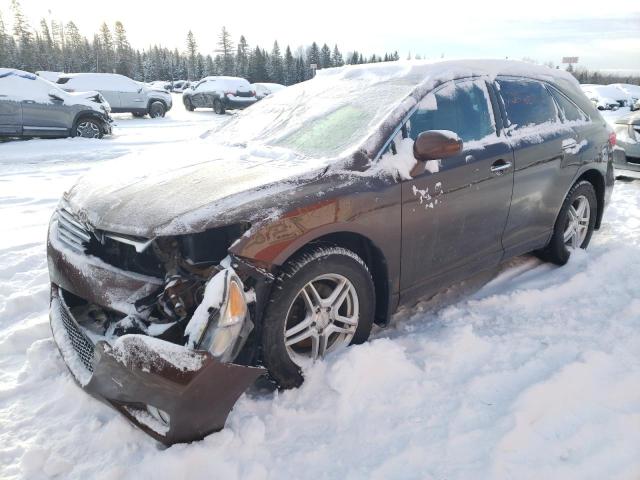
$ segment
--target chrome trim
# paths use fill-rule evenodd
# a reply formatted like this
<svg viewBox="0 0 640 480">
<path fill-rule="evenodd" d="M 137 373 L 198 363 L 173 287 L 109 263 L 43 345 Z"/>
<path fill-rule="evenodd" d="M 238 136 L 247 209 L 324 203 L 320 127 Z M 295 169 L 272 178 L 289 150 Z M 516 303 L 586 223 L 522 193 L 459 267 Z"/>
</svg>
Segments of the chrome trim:
<svg viewBox="0 0 640 480">
<path fill-rule="evenodd" d="M 155 238 L 148 239 L 139 237 L 134 237 L 122 234 L 118 234 L 109 232 L 104 232 L 103 236 L 111 239 L 115 241 L 123 243 L 134 246 L 137 253 L 141 253 L 145 251 L 154 240 Z"/>
</svg>

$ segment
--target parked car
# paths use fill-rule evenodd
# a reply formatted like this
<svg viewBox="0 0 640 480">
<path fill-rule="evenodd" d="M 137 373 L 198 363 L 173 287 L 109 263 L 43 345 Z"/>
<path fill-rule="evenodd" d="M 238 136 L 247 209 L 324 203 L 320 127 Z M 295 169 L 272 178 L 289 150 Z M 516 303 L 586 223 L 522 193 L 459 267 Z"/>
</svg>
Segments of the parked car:
<svg viewBox="0 0 640 480">
<path fill-rule="evenodd" d="M 617 119 L 614 126 L 617 138 L 617 145 L 623 150 L 623 154 L 619 155 L 614 158 L 614 165 L 617 175 L 628 177 L 640 178 L 640 113 L 633 113 Z"/>
<path fill-rule="evenodd" d="M 177 93 L 181 93 L 186 90 L 191 86 L 191 82 L 186 80 L 178 80 L 173 82 L 172 87 L 172 91 Z"/>
<path fill-rule="evenodd" d="M 218 114 L 224 114 L 226 110 L 243 109 L 253 104 L 257 101 L 256 94 L 247 80 L 238 77 L 216 76 L 210 76 L 200 80 L 193 88 L 183 92 L 183 102 L 187 110 L 192 111 L 196 108 L 212 108 Z"/>
<path fill-rule="evenodd" d="M 171 92 L 173 89 L 172 82 L 168 81 L 151 81 L 153 82 L 149 82 L 149 84 L 152 88 L 164 90 Z"/>
<path fill-rule="evenodd" d="M 259 376 L 266 375 L 282 389 L 302 383 L 304 368 L 329 353 L 366 341 L 374 323 L 384 327 L 396 309 L 516 256 L 532 251 L 556 264 L 564 264 L 575 249 L 587 248 L 594 230 L 598 229 L 614 183 L 612 155 L 615 136 L 569 73 L 520 62 L 471 60 L 348 66 L 320 71 L 313 80 L 294 85 L 239 113 L 190 145 L 188 156 L 178 144 L 160 160 L 154 152 L 83 176 L 65 195 L 49 226 L 48 257 L 52 294 L 50 316 L 53 335 L 70 370 L 84 389 L 113 406 L 155 438 L 167 444 L 194 440 L 223 427 L 232 404 Z"/>
<path fill-rule="evenodd" d="M 640 109 L 640 85 L 626 84 L 617 83 L 610 85 L 621 90 L 627 94 L 629 98 L 629 105 L 632 111 Z"/>
<path fill-rule="evenodd" d="M 49 81 L 53 83 L 55 83 L 59 77 L 59 76 L 63 74 L 63 72 L 48 71 L 36 71 L 35 73 L 42 78 Z"/>
<path fill-rule="evenodd" d="M 283 89 L 287 87 L 281 84 L 273 83 L 255 83 L 251 84 L 251 88 L 255 91 L 257 99 L 260 100 L 271 94 Z"/>
<path fill-rule="evenodd" d="M 71 94 L 62 90 L 56 85 L 34 74 L 14 69 L 0 68 L 0 137 L 57 137 L 76 136 L 92 138 L 99 138 L 111 132 L 110 106 L 98 92 L 78 92 Z"/>
<path fill-rule="evenodd" d="M 95 90 L 101 93 L 110 104 L 113 113 L 131 113 L 135 116 L 141 117 L 148 114 L 151 118 L 162 117 L 172 108 L 172 97 L 168 92 L 162 89 L 153 88 L 143 83 L 135 81 L 123 75 L 106 73 L 77 73 L 73 74 L 63 74 L 57 79 L 57 84 L 67 92 L 73 92 L 81 90 Z"/>
<path fill-rule="evenodd" d="M 631 100 L 630 96 L 620 89 L 614 86 L 606 85 L 582 84 L 581 87 L 585 94 L 594 104 L 599 110 L 614 110 L 621 107 L 629 106 Z"/>
</svg>

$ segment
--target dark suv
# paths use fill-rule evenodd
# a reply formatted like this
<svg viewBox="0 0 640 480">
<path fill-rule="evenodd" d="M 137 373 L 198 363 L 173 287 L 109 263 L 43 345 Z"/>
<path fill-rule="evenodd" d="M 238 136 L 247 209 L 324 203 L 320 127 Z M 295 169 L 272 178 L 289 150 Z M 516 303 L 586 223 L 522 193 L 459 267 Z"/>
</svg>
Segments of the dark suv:
<svg viewBox="0 0 640 480">
<path fill-rule="evenodd" d="M 613 186 L 612 151 L 615 137 L 569 73 L 517 62 L 497 61 L 449 61 L 425 64 L 378 64 L 323 70 L 313 80 L 290 87 L 236 115 L 202 140 L 166 153 L 171 162 L 159 164 L 155 156 L 111 165 L 84 178 L 66 193 L 49 226 L 48 257 L 52 291 L 50 322 L 62 355 L 78 382 L 89 392 L 111 404 L 147 432 L 165 443 L 194 440 L 223 427 L 230 408 L 245 389 L 263 374 L 281 389 L 300 385 L 306 365 L 348 345 L 366 341 L 374 323 L 385 326 L 394 310 L 519 254 L 534 252 L 554 263 L 565 264 L 573 249 L 587 247 L 594 229 L 598 229 Z"/>
</svg>

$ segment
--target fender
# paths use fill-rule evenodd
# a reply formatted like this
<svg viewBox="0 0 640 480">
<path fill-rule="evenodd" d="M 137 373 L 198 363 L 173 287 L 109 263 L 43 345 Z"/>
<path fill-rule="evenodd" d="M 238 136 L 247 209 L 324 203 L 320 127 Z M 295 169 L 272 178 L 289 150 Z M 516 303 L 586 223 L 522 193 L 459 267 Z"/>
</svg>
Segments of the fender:
<svg viewBox="0 0 640 480">
<path fill-rule="evenodd" d="M 99 112 L 92 110 L 85 110 L 78 112 L 75 116 L 73 120 L 73 124 L 74 128 L 80 118 L 85 117 L 90 117 L 99 120 L 104 123 L 109 123 L 105 115 Z"/>
</svg>

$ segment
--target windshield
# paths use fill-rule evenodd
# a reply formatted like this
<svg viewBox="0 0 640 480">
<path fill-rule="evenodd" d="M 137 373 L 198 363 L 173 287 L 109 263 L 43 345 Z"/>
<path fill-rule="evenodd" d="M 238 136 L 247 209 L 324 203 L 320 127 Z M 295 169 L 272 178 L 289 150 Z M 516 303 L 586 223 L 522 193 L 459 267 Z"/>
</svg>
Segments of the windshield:
<svg viewBox="0 0 640 480">
<path fill-rule="evenodd" d="M 399 77 L 389 78 L 361 75 L 356 78 L 347 78 L 328 75 L 285 88 L 276 95 L 268 97 L 233 117 L 230 121 L 213 132 L 213 138 L 222 138 L 225 143 L 234 144 L 258 141 L 271 146 L 286 148 L 303 155 L 318 157 L 336 157 L 349 152 L 360 146 L 398 104 L 414 89 L 417 82 L 416 78 Z"/>
</svg>

